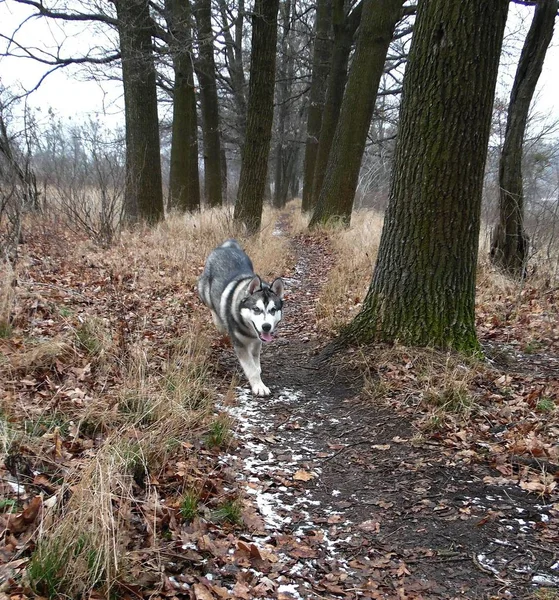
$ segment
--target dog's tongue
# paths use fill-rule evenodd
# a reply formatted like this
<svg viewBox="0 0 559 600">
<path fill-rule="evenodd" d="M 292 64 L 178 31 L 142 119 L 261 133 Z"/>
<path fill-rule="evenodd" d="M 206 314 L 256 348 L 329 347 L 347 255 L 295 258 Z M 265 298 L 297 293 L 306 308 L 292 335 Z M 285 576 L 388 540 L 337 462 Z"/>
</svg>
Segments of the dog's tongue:
<svg viewBox="0 0 559 600">
<path fill-rule="evenodd" d="M 273 340 L 273 336 L 269 333 L 262 332 L 260 335 L 261 340 L 266 342 L 270 342 Z"/>
</svg>

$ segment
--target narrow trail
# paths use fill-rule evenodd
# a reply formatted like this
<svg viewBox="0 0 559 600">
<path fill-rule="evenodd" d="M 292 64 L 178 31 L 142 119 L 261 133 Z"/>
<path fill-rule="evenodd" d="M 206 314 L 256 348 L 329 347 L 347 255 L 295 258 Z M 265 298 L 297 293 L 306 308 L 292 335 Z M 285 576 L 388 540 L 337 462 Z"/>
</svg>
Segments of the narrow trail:
<svg viewBox="0 0 559 600">
<path fill-rule="evenodd" d="M 537 533 L 551 518 L 550 508 L 513 485 L 487 485 L 482 478 L 495 472 L 482 465 L 463 465 L 434 443 L 415 444 L 413 427 L 382 399 L 368 401 L 360 397 L 361 380 L 355 375 L 314 361 L 317 346 L 312 328 L 315 301 L 333 260 L 325 246 L 316 240 L 300 235 L 291 241 L 298 260 L 294 274 L 286 280 L 288 296 L 279 340 L 262 351 L 263 380 L 273 389 L 270 399 L 252 398 L 247 387 L 239 388 L 235 406 L 226 408 L 237 420 L 238 448 L 224 459 L 225 464 L 240 472 L 248 494 L 253 497 L 262 521 L 260 534 L 251 539 L 259 548 L 272 550 L 279 559 L 270 571 L 258 574 L 258 567 L 251 568 L 253 583 L 269 581 L 269 598 L 367 598 L 378 599 L 531 598 L 538 585 L 559 587 L 559 566 L 553 544 Z M 224 361 L 228 368 L 235 368 L 229 354 Z"/>
</svg>

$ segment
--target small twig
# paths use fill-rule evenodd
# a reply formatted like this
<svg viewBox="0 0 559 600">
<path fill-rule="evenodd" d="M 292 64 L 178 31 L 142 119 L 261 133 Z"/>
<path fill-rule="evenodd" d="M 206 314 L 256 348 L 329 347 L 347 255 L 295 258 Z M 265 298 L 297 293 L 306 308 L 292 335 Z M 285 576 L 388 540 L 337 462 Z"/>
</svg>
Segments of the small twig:
<svg viewBox="0 0 559 600">
<path fill-rule="evenodd" d="M 370 440 L 362 441 L 346 445 L 342 448 L 330 456 L 325 458 L 320 463 L 324 463 L 329 461 L 336 457 L 343 452 L 348 449 L 356 446 L 365 444 L 369 444 L 371 443 L 372 442 Z"/>
<path fill-rule="evenodd" d="M 511 458 L 511 462 L 516 463 L 538 469 L 540 470 L 545 469 L 549 473 L 553 475 L 559 473 L 559 465 L 551 463 L 546 460 L 536 458 L 513 455 Z"/>
<path fill-rule="evenodd" d="M 426 562 L 427 564 L 436 563 L 457 562 L 464 561 L 468 561 L 472 558 L 468 556 L 457 552 L 455 556 L 448 556 L 448 558 L 436 558 L 430 559 L 429 557 L 410 559 L 406 559 L 406 563 L 411 564 L 422 562 Z"/>
<path fill-rule="evenodd" d="M 76 291 L 59 285 L 43 283 L 31 280 L 19 279 L 21 283 L 34 286 L 39 286 L 54 289 L 61 291 L 65 293 L 73 294 L 79 296 L 85 297 L 85 295 L 81 292 Z"/>
<path fill-rule="evenodd" d="M 471 554 L 471 558 L 475 566 L 481 571 L 485 573 L 490 574 L 494 576 L 496 575 L 495 571 L 490 568 L 485 566 L 480 562 L 475 553 Z"/>
</svg>

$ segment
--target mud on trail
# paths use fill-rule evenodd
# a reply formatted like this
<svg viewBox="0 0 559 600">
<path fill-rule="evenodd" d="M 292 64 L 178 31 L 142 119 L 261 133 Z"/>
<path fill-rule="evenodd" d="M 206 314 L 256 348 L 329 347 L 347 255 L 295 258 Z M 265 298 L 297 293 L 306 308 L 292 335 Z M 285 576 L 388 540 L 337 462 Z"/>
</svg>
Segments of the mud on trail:
<svg viewBox="0 0 559 600">
<path fill-rule="evenodd" d="M 325 242 L 301 235 L 292 241 L 298 264 L 286 281 L 288 297 L 278 339 L 263 349 L 263 381 L 273 389 L 270 399 L 252 398 L 247 387 L 238 388 L 236 398 L 224 408 L 235 418 L 238 447 L 223 459 L 226 466 L 241 473 L 241 479 L 262 520 L 255 535 L 245 539 L 260 549 L 255 555 L 275 556 L 270 566 L 261 570 L 256 559 L 247 570 L 244 597 L 311 598 L 363 598 L 434 599 L 537 598 L 536 591 L 544 587 L 559 587 L 557 507 L 552 498 L 528 493 L 483 462 L 464 460 L 464 456 L 433 438 L 420 436 L 411 418 L 385 397 L 362 393 L 362 378 L 343 359 L 327 364 L 318 360 L 319 343 L 313 329 L 315 301 L 333 260 Z M 231 350 L 220 351 L 220 363 L 228 373 L 236 369 Z M 214 574 L 226 586 L 226 574 Z"/>
</svg>

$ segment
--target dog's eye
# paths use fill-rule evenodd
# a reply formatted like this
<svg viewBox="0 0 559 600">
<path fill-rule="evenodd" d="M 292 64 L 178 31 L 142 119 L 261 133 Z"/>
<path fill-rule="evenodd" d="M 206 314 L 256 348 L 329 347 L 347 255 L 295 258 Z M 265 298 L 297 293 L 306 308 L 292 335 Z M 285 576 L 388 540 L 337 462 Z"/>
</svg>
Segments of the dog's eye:
<svg viewBox="0 0 559 600">
<path fill-rule="evenodd" d="M 260 309 L 256 307 L 253 308 L 253 313 L 257 315 L 262 313 L 261 309 Z"/>
<path fill-rule="evenodd" d="M 275 315 L 276 311 L 276 309 L 275 308 L 271 308 L 269 312 L 270 312 L 271 315 Z"/>
</svg>

